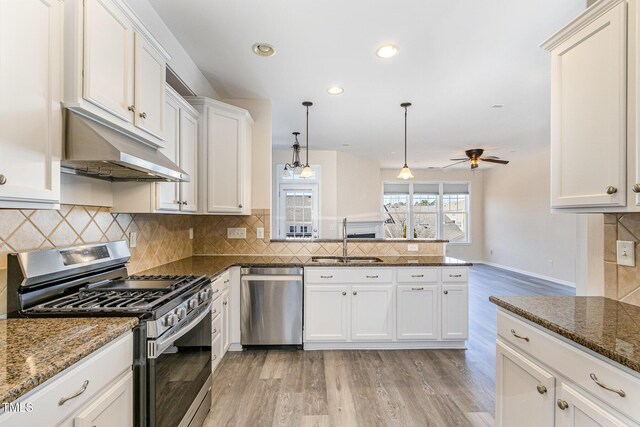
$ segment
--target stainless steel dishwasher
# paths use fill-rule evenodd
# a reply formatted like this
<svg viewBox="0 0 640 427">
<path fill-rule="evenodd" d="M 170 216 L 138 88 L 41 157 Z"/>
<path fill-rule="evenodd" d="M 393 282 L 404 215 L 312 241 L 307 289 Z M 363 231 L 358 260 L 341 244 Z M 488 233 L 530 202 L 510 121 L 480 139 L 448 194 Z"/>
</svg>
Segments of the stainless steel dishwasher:
<svg viewBox="0 0 640 427">
<path fill-rule="evenodd" d="M 302 345 L 303 293 L 303 269 L 299 267 L 287 268 L 241 268 L 241 342 L 242 346 L 267 345 Z"/>
</svg>

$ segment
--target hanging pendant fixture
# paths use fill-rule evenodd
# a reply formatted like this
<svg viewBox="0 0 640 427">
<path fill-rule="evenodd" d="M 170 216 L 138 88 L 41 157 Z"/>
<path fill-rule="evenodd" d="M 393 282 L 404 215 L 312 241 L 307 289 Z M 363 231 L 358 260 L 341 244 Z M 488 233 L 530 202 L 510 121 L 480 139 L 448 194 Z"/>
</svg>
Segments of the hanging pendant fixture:
<svg viewBox="0 0 640 427">
<path fill-rule="evenodd" d="M 298 139 L 298 135 L 300 135 L 300 132 L 293 132 L 292 134 L 294 135 L 295 141 L 292 147 L 293 150 L 291 163 L 287 163 L 284 167 L 284 169 L 281 176 L 284 178 L 291 178 L 294 174 L 300 174 L 303 167 L 300 158 L 300 145 Z"/>
<path fill-rule="evenodd" d="M 406 102 L 401 104 L 401 107 L 405 109 L 404 118 L 404 127 L 405 131 L 404 136 L 404 155 L 405 153 L 404 161 L 404 165 L 397 177 L 405 180 L 415 178 L 407 164 L 407 109 L 413 104 Z"/>
<path fill-rule="evenodd" d="M 306 108 L 306 162 L 301 173 L 300 174 L 300 178 L 307 179 L 315 177 L 315 173 L 312 169 L 309 164 L 309 143 L 308 139 L 309 129 L 309 107 L 313 105 L 313 102 L 306 101 L 301 104 Z"/>
</svg>

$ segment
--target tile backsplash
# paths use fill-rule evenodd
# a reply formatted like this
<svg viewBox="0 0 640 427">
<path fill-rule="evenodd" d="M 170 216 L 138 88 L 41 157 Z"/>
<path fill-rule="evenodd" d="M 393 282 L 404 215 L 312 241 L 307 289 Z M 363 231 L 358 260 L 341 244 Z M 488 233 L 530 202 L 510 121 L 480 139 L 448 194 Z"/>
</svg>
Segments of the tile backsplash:
<svg viewBox="0 0 640 427">
<path fill-rule="evenodd" d="M 614 299 L 640 306 L 640 213 L 630 213 L 628 214 L 604 214 L 604 262 L 605 296 Z M 616 240 L 635 241 L 635 267 L 619 266 L 616 262 Z"/>
</svg>

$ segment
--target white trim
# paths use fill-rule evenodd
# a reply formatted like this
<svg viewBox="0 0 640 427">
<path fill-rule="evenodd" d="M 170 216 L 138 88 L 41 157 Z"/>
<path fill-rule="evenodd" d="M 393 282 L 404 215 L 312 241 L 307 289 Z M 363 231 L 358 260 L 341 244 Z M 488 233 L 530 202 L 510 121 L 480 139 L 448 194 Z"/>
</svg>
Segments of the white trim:
<svg viewBox="0 0 640 427">
<path fill-rule="evenodd" d="M 497 268 L 521 274 L 552 282 L 557 284 L 566 286 L 576 288 L 576 283 L 548 276 L 543 275 L 536 273 L 515 268 L 500 264 L 490 262 L 486 261 L 472 261 L 473 264 L 483 264 Z"/>
<path fill-rule="evenodd" d="M 375 350 L 398 349 L 467 349 L 466 341 L 411 341 L 395 342 L 303 342 L 303 348 L 305 351 L 310 350 Z"/>
</svg>

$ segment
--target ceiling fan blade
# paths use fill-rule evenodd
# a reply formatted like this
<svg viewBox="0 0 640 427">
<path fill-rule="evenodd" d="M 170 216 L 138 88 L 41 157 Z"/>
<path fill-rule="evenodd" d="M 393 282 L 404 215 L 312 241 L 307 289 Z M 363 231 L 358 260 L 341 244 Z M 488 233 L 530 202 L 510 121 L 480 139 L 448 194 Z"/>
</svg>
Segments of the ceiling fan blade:
<svg viewBox="0 0 640 427">
<path fill-rule="evenodd" d="M 444 169 L 454 166 L 458 164 L 463 163 L 468 161 L 468 159 L 463 159 L 465 160 L 458 161 L 449 165 L 442 167 L 442 169 Z"/>
<path fill-rule="evenodd" d="M 491 159 L 498 160 L 499 158 L 500 157 L 492 156 L 482 156 L 482 159 Z"/>
<path fill-rule="evenodd" d="M 458 158 L 454 159 L 449 159 L 452 161 L 466 161 L 470 159 L 467 158 Z"/>
<path fill-rule="evenodd" d="M 485 161 L 491 163 L 503 164 L 507 164 L 510 162 L 506 160 L 500 160 L 488 158 L 480 158 L 480 160 Z"/>
</svg>

